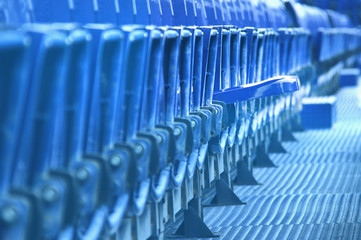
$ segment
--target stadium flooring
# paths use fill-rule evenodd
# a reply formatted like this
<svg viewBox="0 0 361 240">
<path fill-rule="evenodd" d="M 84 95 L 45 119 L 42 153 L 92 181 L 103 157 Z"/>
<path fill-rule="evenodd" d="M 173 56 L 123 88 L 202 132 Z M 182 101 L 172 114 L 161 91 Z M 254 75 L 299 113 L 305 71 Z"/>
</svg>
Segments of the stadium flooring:
<svg viewBox="0 0 361 240">
<path fill-rule="evenodd" d="M 320 239 L 324 240 L 337 239 L 356 240 L 361 239 L 361 88 L 357 87 L 341 88 L 336 95 L 337 120 L 332 129 L 320 130 L 309 130 L 293 134 L 299 141 L 282 143 L 289 153 L 283 154 L 271 154 L 271 158 L 278 168 L 254 168 L 254 177 L 263 185 L 251 186 L 235 186 L 234 191 L 241 200 L 248 203 L 246 205 L 213 207 L 204 207 L 204 221 L 212 231 L 221 237 L 212 239 L 238 239 L 263 239 L 267 240 L 276 239 Z M 176 229 L 176 223 L 169 228 Z M 173 229 L 168 229 L 168 233 Z"/>
</svg>

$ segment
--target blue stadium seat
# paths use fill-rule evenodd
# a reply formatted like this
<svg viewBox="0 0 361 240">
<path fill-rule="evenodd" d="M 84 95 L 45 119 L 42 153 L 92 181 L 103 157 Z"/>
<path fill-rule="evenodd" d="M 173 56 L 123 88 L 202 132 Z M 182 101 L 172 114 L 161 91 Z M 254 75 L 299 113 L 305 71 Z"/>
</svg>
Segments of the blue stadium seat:
<svg viewBox="0 0 361 240">
<path fill-rule="evenodd" d="M 30 38 L 25 33 L 14 30 L 1 31 L 1 45 L 1 73 L 2 77 L 1 86 L 3 99 L 1 105 L 1 115 L 3 116 L 1 119 L 1 152 L 4 159 L 1 163 L 1 181 L 0 188 L 2 193 L 9 188 L 11 177 L 12 169 L 14 166 L 14 161 L 19 133 L 21 126 L 20 120 L 23 114 L 24 105 L 26 101 L 25 94 L 28 83 L 27 76 L 29 69 L 29 62 L 27 61 L 29 54 Z"/>
<path fill-rule="evenodd" d="M 114 0 L 65 0 L 54 1 L 1 0 L 0 5 L 0 22 L 4 24 L 0 30 L 0 89 L 1 93 L 0 110 L 0 152 L 3 156 L 0 166 L 0 239 L 164 239 L 170 224 L 183 221 L 173 237 L 215 237 L 203 222 L 203 205 L 216 205 L 243 204 L 232 190 L 234 185 L 258 184 L 252 170 L 258 167 L 274 167 L 270 153 L 285 152 L 281 141 L 296 141 L 291 132 L 301 125 L 302 100 L 307 97 L 333 94 L 339 87 L 337 77 L 343 68 L 353 65 L 361 50 L 361 30 L 355 28 L 349 16 L 335 11 L 303 4 L 298 1 L 244 0 Z"/>
</svg>

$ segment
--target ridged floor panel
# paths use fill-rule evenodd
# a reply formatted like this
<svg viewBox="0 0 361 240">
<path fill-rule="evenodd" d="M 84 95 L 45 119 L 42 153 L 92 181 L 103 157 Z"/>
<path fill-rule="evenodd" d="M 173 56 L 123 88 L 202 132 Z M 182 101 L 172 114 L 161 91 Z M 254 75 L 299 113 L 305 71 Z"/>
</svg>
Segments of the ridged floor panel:
<svg viewBox="0 0 361 240">
<path fill-rule="evenodd" d="M 234 190 L 238 197 L 248 204 L 240 206 L 208 207 L 204 208 L 204 220 L 211 230 L 220 235 L 219 239 L 318 239 L 352 239 L 357 240 L 361 238 L 361 88 L 343 88 L 337 95 L 337 120 L 332 129 L 324 130 L 311 130 L 294 134 L 298 141 L 284 143 L 288 154 L 272 154 L 271 158 L 278 167 L 274 168 L 260 168 L 254 170 L 254 177 L 263 185 L 253 186 L 235 186 Z"/>
</svg>

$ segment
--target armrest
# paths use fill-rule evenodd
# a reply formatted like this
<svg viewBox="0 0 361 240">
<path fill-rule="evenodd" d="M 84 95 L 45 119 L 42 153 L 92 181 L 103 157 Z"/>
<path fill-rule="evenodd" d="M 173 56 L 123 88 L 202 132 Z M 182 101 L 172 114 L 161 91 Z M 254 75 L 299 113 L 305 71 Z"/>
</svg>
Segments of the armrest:
<svg viewBox="0 0 361 240">
<path fill-rule="evenodd" d="M 278 95 L 298 91 L 300 88 L 300 82 L 298 76 L 280 76 L 272 78 L 259 82 L 245 85 L 238 87 L 231 88 L 221 91 L 213 93 L 213 100 L 221 101 L 227 104 L 235 103 L 241 101 L 245 101 L 264 97 Z"/>
</svg>

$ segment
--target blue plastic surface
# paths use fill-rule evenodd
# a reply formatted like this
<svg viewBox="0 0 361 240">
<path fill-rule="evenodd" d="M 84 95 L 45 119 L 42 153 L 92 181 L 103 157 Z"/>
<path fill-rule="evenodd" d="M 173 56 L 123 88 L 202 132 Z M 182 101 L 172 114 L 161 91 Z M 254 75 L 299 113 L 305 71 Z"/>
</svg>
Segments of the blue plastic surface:
<svg viewBox="0 0 361 240">
<path fill-rule="evenodd" d="M 350 86 L 357 86 L 359 79 L 360 74 L 360 70 L 358 69 L 344 69 L 340 72 L 339 79 L 339 83 L 341 87 Z"/>
<path fill-rule="evenodd" d="M 218 39 L 219 32 L 211 27 L 203 27 L 202 30 L 204 34 L 204 40 L 205 38 L 204 47 L 203 58 L 204 58 L 202 70 L 203 74 L 202 86 L 202 106 L 210 105 L 212 100 L 212 95 L 214 87 L 215 76 L 217 55 L 218 45 Z"/>
<path fill-rule="evenodd" d="M 70 44 L 69 51 L 69 66 L 67 73 L 65 84 L 65 96 L 64 105 L 62 109 L 63 113 L 58 118 L 56 134 L 58 141 L 54 150 L 52 161 L 52 166 L 63 168 L 67 168 L 71 162 L 75 161 L 80 159 L 83 153 L 84 133 L 85 129 L 84 124 L 86 120 L 84 116 L 86 108 L 86 99 L 90 86 L 88 82 L 89 80 L 90 58 L 91 51 L 90 44 L 92 37 L 88 31 L 80 29 L 74 24 L 54 24 L 52 27 L 66 34 Z"/>
<path fill-rule="evenodd" d="M 301 112 L 301 116 L 302 126 L 306 129 L 332 128 L 333 125 L 336 120 L 336 97 L 332 96 L 330 97 L 306 98 L 302 100 L 303 108 Z"/>
<path fill-rule="evenodd" d="M 282 77 L 277 77 L 266 80 L 256 83 L 244 85 L 240 87 L 230 88 L 226 90 L 219 92 L 215 92 L 213 96 L 214 100 L 222 101 L 226 103 L 233 103 L 241 101 L 245 101 L 259 98 L 263 97 L 279 95 L 296 91 L 300 89 L 300 84 L 299 80 L 297 76 L 280 76 Z"/>
<path fill-rule="evenodd" d="M 16 166 L 16 160 L 15 158 L 18 141 L 20 140 L 20 134 L 19 132 L 21 125 L 20 119 L 22 119 L 25 101 L 25 91 L 28 85 L 27 74 L 29 70 L 29 66 L 28 63 L 30 39 L 26 34 L 18 31 L 5 31 L 0 33 L 1 37 L 0 38 L 0 62 L 0 73 L 2 77 L 0 83 L 1 95 L 2 100 L 0 102 L 0 152 L 4 158 L 1 162 L 0 171 L 0 192 L 3 193 L 10 185 L 10 181 L 12 172 L 12 168 Z"/>
<path fill-rule="evenodd" d="M 160 86 L 160 99 L 162 101 L 160 107 L 159 115 L 158 115 L 160 122 L 173 122 L 175 114 L 176 92 L 176 78 L 179 48 L 178 47 L 178 34 L 175 30 L 165 31 L 165 41 L 163 57 L 162 77 L 163 81 Z M 161 99 L 164 95 L 164 99 Z"/>
<path fill-rule="evenodd" d="M 57 109 L 60 109 L 62 98 L 63 100 L 64 89 L 67 52 L 66 35 L 59 32 L 53 31 L 48 27 L 40 25 L 28 25 L 23 28 L 32 37 L 32 50 L 31 57 L 36 59 L 36 68 L 32 68 L 28 86 L 26 87 L 28 94 L 26 97 L 26 106 L 25 113 L 21 122 L 21 140 L 18 145 L 19 149 L 17 153 L 18 164 L 15 166 L 13 180 L 15 185 L 34 185 L 49 166 L 52 148 L 55 125 L 58 114 Z M 32 141 L 35 137 L 38 141 Z M 31 171 L 25 170 L 30 168 Z"/>
<path fill-rule="evenodd" d="M 91 33 L 93 38 L 91 67 L 90 80 L 89 84 L 91 88 L 89 90 L 87 99 L 89 112 L 88 123 L 86 126 L 86 145 L 85 152 L 89 154 L 99 154 L 113 143 L 114 137 L 115 112 L 117 102 L 122 97 L 118 97 L 118 91 L 122 90 L 125 85 L 120 85 L 119 79 L 121 73 L 122 59 L 124 36 L 119 30 L 114 29 L 109 25 L 100 25 L 93 24 L 84 27 Z"/>
</svg>

